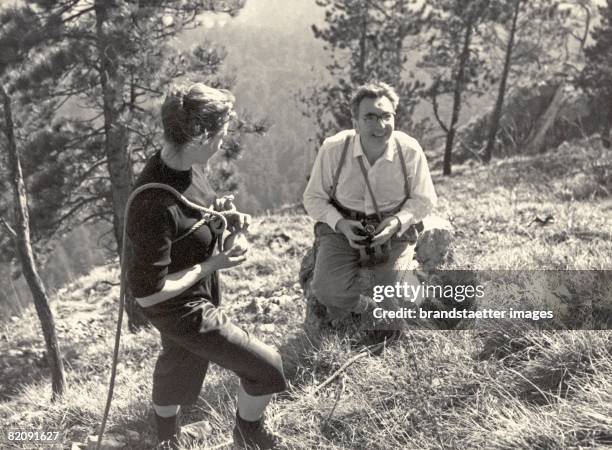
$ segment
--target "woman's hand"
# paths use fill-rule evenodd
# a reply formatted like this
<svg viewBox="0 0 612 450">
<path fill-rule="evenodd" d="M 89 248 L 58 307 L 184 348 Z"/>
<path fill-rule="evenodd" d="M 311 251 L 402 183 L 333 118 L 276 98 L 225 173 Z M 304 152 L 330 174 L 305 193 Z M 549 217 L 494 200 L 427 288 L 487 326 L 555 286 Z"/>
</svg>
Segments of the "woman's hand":
<svg viewBox="0 0 612 450">
<path fill-rule="evenodd" d="M 213 206 L 214 210 L 219 212 L 226 211 L 235 211 L 236 209 L 234 202 L 235 197 L 233 194 L 229 194 L 216 199 Z"/>
<path fill-rule="evenodd" d="M 251 219 L 251 215 L 242 213 L 235 211 L 228 214 L 224 214 L 227 221 L 227 228 L 229 232 L 235 233 L 241 231 L 245 231 L 248 229 Z"/>
<path fill-rule="evenodd" d="M 223 246 L 223 251 L 234 250 L 238 254 L 243 254 L 247 252 L 250 246 L 246 237 L 244 233 L 239 231 L 231 234 L 225 238 Z"/>
<path fill-rule="evenodd" d="M 239 265 L 247 259 L 246 251 L 241 251 L 241 249 L 235 248 L 230 248 L 229 250 L 221 252 L 210 257 L 209 261 L 213 266 L 215 271 L 234 267 Z"/>
<path fill-rule="evenodd" d="M 236 208 L 234 202 L 235 196 L 231 194 L 217 198 L 213 206 L 214 210 L 219 212 L 223 212 L 227 222 L 227 227 L 229 232 L 246 231 L 251 221 L 251 216 L 248 214 L 240 213 Z"/>
</svg>

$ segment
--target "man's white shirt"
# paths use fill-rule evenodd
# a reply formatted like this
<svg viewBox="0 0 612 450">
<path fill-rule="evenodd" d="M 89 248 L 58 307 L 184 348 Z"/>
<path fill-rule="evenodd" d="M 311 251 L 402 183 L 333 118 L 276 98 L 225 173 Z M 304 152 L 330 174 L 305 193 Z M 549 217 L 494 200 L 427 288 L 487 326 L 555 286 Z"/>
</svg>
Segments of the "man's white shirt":
<svg viewBox="0 0 612 450">
<path fill-rule="evenodd" d="M 318 221 L 327 223 L 333 230 L 342 216 L 330 202 L 334 176 L 340 161 L 346 137 L 350 137 L 349 147 L 341 171 L 336 190 L 336 198 L 344 207 L 370 215 L 377 212 L 370 195 L 358 159 L 361 155 L 363 160 L 376 201 L 381 212 L 389 211 L 399 205 L 405 197 L 403 172 L 397 151 L 402 151 L 405 160 L 410 190 L 410 197 L 396 215 L 401 222 L 400 235 L 412 224 L 419 222 L 433 209 L 437 202 L 437 198 L 425 156 L 423 151 L 415 139 L 400 131 L 394 131 L 384 152 L 373 165 L 369 163 L 363 151 L 358 134 L 353 130 L 346 130 L 326 139 L 323 143 L 316 157 L 308 184 L 303 195 L 304 206 L 309 215 Z M 399 142 L 399 150 L 395 142 Z"/>
</svg>

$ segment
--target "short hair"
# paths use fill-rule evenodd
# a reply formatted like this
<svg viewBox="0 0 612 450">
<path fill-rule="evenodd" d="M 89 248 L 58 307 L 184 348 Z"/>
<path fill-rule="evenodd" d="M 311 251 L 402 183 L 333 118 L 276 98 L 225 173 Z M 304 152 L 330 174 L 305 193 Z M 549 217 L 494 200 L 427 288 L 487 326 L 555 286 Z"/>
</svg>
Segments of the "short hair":
<svg viewBox="0 0 612 450">
<path fill-rule="evenodd" d="M 213 136 L 222 128 L 235 103 L 235 97 L 230 91 L 223 89 L 216 89 L 201 83 L 195 83 L 186 88 L 180 87 L 174 87 L 166 97 L 161 108 L 161 116 L 165 139 L 176 145 L 183 145 L 189 142 L 195 137 L 202 135 Z"/>
<path fill-rule="evenodd" d="M 373 81 L 360 86 L 359 86 L 353 95 L 350 101 L 350 105 L 352 117 L 356 119 L 359 114 L 359 108 L 361 101 L 365 98 L 373 98 L 386 97 L 391 101 L 394 111 L 397 109 L 399 102 L 399 97 L 393 87 L 386 83 L 378 81 Z"/>
</svg>

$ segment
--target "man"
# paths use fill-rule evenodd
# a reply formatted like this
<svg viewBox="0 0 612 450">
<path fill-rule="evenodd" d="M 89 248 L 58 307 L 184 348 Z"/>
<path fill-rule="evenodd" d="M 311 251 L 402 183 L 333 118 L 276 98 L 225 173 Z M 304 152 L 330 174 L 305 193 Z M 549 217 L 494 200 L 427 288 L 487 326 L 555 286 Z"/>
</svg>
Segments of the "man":
<svg viewBox="0 0 612 450">
<path fill-rule="evenodd" d="M 313 293 L 332 315 L 340 318 L 352 312 L 362 313 L 373 307 L 371 295 L 362 295 L 364 288 L 362 266 L 370 266 L 375 279 L 373 284 L 394 285 L 400 270 L 408 269 L 414 253 L 414 239 L 410 239 L 416 226 L 435 206 L 437 199 L 424 153 L 416 140 L 403 132 L 395 131 L 395 113 L 400 99 L 393 88 L 383 82 L 372 82 L 357 89 L 350 103 L 354 130 L 346 130 L 326 139 L 318 152 L 308 185 L 303 195 L 304 205 L 309 215 L 318 221 L 315 228 L 319 243 L 312 283 Z"/>
</svg>

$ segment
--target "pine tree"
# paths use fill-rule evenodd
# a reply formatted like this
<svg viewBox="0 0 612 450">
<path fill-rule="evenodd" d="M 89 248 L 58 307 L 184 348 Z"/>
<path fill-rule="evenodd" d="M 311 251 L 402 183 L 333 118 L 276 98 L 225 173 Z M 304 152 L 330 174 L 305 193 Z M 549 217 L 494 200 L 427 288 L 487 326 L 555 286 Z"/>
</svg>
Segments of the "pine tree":
<svg viewBox="0 0 612 450">
<path fill-rule="evenodd" d="M 324 41 L 326 48 L 331 54 L 332 62 L 326 67 L 333 82 L 318 86 L 303 96 L 302 100 L 306 106 L 305 114 L 314 116 L 317 123 L 319 141 L 335 131 L 352 128 L 351 114 L 349 104 L 350 98 L 356 87 L 368 81 L 377 80 L 387 82 L 395 88 L 400 98 L 396 119 L 396 126 L 410 131 L 413 127 L 412 112 L 418 100 L 417 92 L 423 84 L 414 80 L 411 73 L 405 73 L 409 50 L 415 46 L 409 39 L 416 36 L 419 30 L 419 18 L 425 7 L 414 0 L 388 0 L 375 2 L 367 0 L 317 0 L 316 4 L 325 9 L 325 27 L 312 26 L 315 37 Z"/>
<path fill-rule="evenodd" d="M 485 58 L 487 81 L 491 86 L 496 85 L 496 97 L 490 113 L 478 118 L 462 131 L 460 136 L 462 149 L 486 162 L 492 158 L 495 152 L 517 153 L 542 150 L 546 143 L 543 139 L 552 125 L 558 123 L 557 119 L 565 100 L 564 94 L 567 80 L 572 78 L 581 64 L 582 50 L 591 19 L 590 0 L 575 0 L 571 2 L 562 2 L 555 0 L 514 0 L 500 4 L 501 10 L 497 18 L 486 23 L 479 33 Z"/>
<path fill-rule="evenodd" d="M 13 195 L 14 217 L 14 228 L 1 217 L 0 220 L 9 234 L 14 240 L 24 274 L 32 295 L 43 333 L 47 354 L 47 359 L 51 371 L 52 389 L 52 399 L 56 399 L 63 394 L 65 387 L 65 380 L 62 357 L 53 317 L 45 287 L 38 273 L 32 249 L 28 212 L 27 193 L 22 173 L 19 149 L 15 138 L 13 117 L 10 97 L 2 86 L 0 86 L 0 98 L 2 102 L 4 119 L 3 130 L 6 140 L 6 148 Z"/>
<path fill-rule="evenodd" d="M 434 116 L 446 136 L 443 165 L 443 175 L 450 175 L 452 170 L 452 153 L 459 120 L 464 98 L 467 94 L 479 95 L 483 93 L 480 84 L 486 79 L 484 59 L 481 42 L 479 42 L 479 30 L 483 24 L 495 19 L 500 11 L 500 4 L 493 0 L 435 0 L 428 3 L 432 10 L 426 23 L 426 28 L 429 35 L 428 48 L 420 62 L 420 66 L 428 70 L 432 78 L 432 82 L 425 95 L 432 103 Z M 440 96 L 451 96 L 451 111 L 449 121 L 444 120 L 440 111 Z"/>
<path fill-rule="evenodd" d="M 506 94 L 507 84 L 510 71 L 518 26 L 518 20 L 524 0 L 513 0 L 509 6 L 508 17 L 510 24 L 508 31 L 508 35 L 504 55 L 504 62 L 498 88 L 498 92 L 493 112 L 490 121 L 487 142 L 484 152 L 483 160 L 487 163 L 491 160 L 501 117 L 505 94 Z"/>
</svg>

